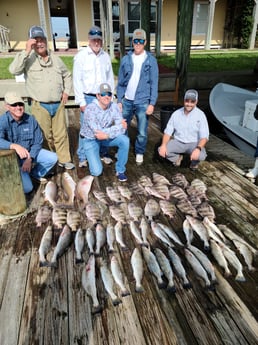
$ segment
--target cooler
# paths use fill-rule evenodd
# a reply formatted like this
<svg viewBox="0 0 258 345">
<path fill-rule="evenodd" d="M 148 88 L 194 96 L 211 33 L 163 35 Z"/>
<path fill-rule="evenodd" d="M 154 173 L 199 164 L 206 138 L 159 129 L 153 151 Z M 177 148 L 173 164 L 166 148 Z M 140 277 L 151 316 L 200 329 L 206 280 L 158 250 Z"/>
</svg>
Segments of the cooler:
<svg viewBox="0 0 258 345">
<path fill-rule="evenodd" d="M 249 128 L 250 129 L 254 131 L 258 131 L 258 120 L 256 120 L 254 116 L 254 112 L 258 103 L 258 99 L 256 100 L 247 100 L 245 103 L 245 110 L 243 120 L 243 127 Z M 257 96 L 258 98 L 258 95 Z"/>
</svg>

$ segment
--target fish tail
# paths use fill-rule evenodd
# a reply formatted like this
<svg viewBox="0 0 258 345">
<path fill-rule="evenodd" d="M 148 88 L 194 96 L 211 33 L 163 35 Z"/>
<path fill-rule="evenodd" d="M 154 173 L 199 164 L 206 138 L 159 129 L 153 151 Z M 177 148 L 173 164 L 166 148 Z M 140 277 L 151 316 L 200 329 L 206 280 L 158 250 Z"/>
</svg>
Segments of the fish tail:
<svg viewBox="0 0 258 345">
<path fill-rule="evenodd" d="M 144 287 L 143 289 L 142 285 L 136 285 L 135 292 L 139 293 L 144 292 Z"/>
<path fill-rule="evenodd" d="M 121 294 L 122 297 L 126 297 L 126 296 L 130 295 L 130 292 L 126 289 L 122 291 Z"/>
<path fill-rule="evenodd" d="M 48 266 L 52 268 L 57 268 L 58 266 L 57 261 L 51 261 Z"/>
<path fill-rule="evenodd" d="M 143 247 L 149 248 L 149 243 L 147 242 L 142 242 L 141 245 Z"/>
<path fill-rule="evenodd" d="M 123 250 L 121 251 L 129 251 L 129 248 L 127 246 L 123 246 L 121 249 Z"/>
<path fill-rule="evenodd" d="M 117 298 L 112 299 L 112 302 L 113 306 L 116 306 L 120 304 L 121 302 L 122 304 L 122 300 L 117 297 Z"/>
<path fill-rule="evenodd" d="M 102 312 L 103 310 L 102 306 L 100 305 L 96 305 L 98 306 L 93 306 L 92 310 L 92 314 L 94 315 Z"/>
<path fill-rule="evenodd" d="M 167 288 L 167 292 L 171 293 L 175 293 L 176 291 L 176 289 L 175 285 L 170 286 L 172 285 L 169 286 L 168 284 Z"/>
<path fill-rule="evenodd" d="M 75 261 L 76 264 L 79 264 L 84 262 L 85 261 L 81 258 L 76 258 Z"/>
<path fill-rule="evenodd" d="M 209 284 L 208 286 L 207 284 L 205 288 L 209 291 L 215 291 L 215 286 L 213 284 Z"/>
<path fill-rule="evenodd" d="M 165 289 L 166 287 L 166 283 L 164 281 L 160 281 L 159 283 L 158 281 L 158 285 L 159 289 Z"/>
<path fill-rule="evenodd" d="M 110 248 L 108 251 L 109 254 L 113 254 L 115 252 L 114 248 Z"/>
<path fill-rule="evenodd" d="M 49 266 L 49 262 L 46 260 L 44 261 L 40 261 L 39 266 L 40 267 L 48 267 Z"/>
<path fill-rule="evenodd" d="M 238 272 L 235 278 L 235 280 L 241 282 L 245 282 L 246 280 L 242 273 L 243 272 L 239 272 L 239 274 Z"/>
<path fill-rule="evenodd" d="M 183 286 L 183 288 L 187 290 L 187 289 L 191 289 L 192 287 L 192 285 L 189 281 L 188 283 L 184 283 Z"/>
</svg>

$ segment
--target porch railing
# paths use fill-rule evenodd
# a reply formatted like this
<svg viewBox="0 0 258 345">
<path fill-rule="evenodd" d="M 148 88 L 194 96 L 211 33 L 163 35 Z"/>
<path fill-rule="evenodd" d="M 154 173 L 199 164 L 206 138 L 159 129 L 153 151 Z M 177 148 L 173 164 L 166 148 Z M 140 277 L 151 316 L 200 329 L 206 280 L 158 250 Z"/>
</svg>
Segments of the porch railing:
<svg viewBox="0 0 258 345">
<path fill-rule="evenodd" d="M 10 50 L 9 33 L 9 29 L 1 25 L 0 26 L 0 52 L 8 52 Z"/>
</svg>

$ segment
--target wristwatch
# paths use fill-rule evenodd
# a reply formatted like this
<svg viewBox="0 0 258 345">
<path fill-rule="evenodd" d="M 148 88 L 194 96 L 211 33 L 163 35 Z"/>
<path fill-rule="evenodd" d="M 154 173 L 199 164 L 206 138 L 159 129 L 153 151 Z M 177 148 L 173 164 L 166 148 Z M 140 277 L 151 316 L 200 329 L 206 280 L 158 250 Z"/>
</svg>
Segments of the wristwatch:
<svg viewBox="0 0 258 345">
<path fill-rule="evenodd" d="M 203 149 L 199 146 L 195 147 L 201 151 Z"/>
</svg>

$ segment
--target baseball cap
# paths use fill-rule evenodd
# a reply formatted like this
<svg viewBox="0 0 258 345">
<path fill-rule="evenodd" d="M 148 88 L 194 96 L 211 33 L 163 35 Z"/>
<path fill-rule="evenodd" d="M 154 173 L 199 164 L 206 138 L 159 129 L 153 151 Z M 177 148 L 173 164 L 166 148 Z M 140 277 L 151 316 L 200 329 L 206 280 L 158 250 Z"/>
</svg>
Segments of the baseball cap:
<svg viewBox="0 0 258 345">
<path fill-rule="evenodd" d="M 110 85 L 106 83 L 102 83 L 99 88 L 99 92 L 100 94 L 104 92 L 109 92 L 113 93 L 112 92 Z"/>
<path fill-rule="evenodd" d="M 197 91 L 193 89 L 190 89 L 186 91 L 184 98 L 185 100 L 187 99 L 195 101 L 199 100 L 198 99 L 198 93 Z"/>
<path fill-rule="evenodd" d="M 46 36 L 42 28 L 38 26 L 32 26 L 29 30 L 29 36 L 30 38 L 34 38 L 39 37 L 47 39 L 46 38 Z"/>
<path fill-rule="evenodd" d="M 20 95 L 15 92 L 10 92 L 12 91 L 5 93 L 5 102 L 10 105 L 17 103 L 23 103 L 24 105 L 24 102 Z"/>
<path fill-rule="evenodd" d="M 146 40 L 146 32 L 142 29 L 136 29 L 135 31 L 134 29 L 133 36 L 133 40 L 136 39 L 142 39 Z"/>
<path fill-rule="evenodd" d="M 91 27 L 88 33 L 88 34 L 89 39 L 101 39 L 102 41 L 102 32 L 100 28 L 101 27 L 96 26 L 92 26 L 94 27 Z"/>
</svg>

